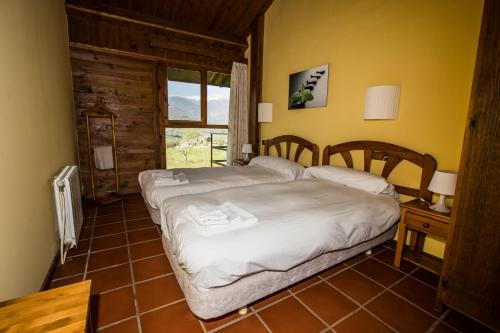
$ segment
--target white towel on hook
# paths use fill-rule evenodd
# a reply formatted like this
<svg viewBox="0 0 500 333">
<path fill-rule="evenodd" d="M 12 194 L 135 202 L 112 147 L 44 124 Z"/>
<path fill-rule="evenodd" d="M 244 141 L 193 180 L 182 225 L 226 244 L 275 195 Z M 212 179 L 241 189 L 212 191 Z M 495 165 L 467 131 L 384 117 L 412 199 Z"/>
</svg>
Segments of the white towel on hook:
<svg viewBox="0 0 500 333">
<path fill-rule="evenodd" d="M 96 169 L 101 170 L 114 169 L 113 149 L 111 145 L 106 145 L 104 146 L 95 146 L 94 149 L 94 155 L 95 165 Z"/>
</svg>

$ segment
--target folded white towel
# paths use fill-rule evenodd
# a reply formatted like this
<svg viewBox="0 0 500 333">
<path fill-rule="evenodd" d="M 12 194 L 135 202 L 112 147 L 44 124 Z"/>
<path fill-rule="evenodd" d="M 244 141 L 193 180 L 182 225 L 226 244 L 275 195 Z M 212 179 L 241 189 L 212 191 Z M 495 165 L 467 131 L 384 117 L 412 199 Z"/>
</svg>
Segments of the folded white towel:
<svg viewBox="0 0 500 333">
<path fill-rule="evenodd" d="M 101 170 L 114 169 L 113 149 L 111 145 L 107 145 L 105 146 L 95 146 L 94 149 L 94 157 L 95 165 L 96 169 Z"/>
<path fill-rule="evenodd" d="M 209 236 L 238 229 L 246 228 L 252 226 L 258 222 L 258 219 L 254 215 L 230 202 L 227 202 L 218 206 L 214 205 L 198 206 L 189 205 L 181 214 L 188 219 L 196 224 L 200 233 L 204 236 Z"/>
<path fill-rule="evenodd" d="M 189 181 L 187 177 L 184 173 L 174 174 L 169 175 L 168 173 L 163 173 L 159 174 L 153 175 L 155 185 L 163 186 L 178 185 L 187 184 L 190 182 Z"/>
</svg>

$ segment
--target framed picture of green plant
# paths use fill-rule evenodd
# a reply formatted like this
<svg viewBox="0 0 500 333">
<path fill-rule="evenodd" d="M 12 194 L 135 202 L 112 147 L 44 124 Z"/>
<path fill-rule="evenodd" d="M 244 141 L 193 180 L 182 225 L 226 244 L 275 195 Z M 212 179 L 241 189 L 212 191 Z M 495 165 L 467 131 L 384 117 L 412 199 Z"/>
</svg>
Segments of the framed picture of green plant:
<svg viewBox="0 0 500 333">
<path fill-rule="evenodd" d="M 298 109 L 309 108 L 326 107 L 327 103 L 328 81 L 328 64 L 326 64 L 295 73 L 289 75 L 289 90 L 288 109 Z"/>
</svg>

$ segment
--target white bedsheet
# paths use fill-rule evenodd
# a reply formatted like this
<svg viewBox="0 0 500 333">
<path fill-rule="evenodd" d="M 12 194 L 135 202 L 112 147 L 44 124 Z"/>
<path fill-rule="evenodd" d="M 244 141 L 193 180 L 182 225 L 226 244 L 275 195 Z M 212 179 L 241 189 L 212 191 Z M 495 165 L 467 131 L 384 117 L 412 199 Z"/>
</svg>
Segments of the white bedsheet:
<svg viewBox="0 0 500 333">
<path fill-rule="evenodd" d="M 377 195 L 322 179 L 306 179 L 293 182 L 264 184 L 244 187 L 237 187 L 208 193 L 171 198 L 163 202 L 161 224 L 164 236 L 169 240 L 181 266 L 189 275 L 192 285 L 202 292 L 214 287 L 227 285 L 247 275 L 266 270 L 284 271 L 327 252 L 351 247 L 359 243 L 373 238 L 390 228 L 400 218 L 399 202 L 391 196 L 382 194 Z M 230 201 L 254 215 L 258 218 L 258 222 L 249 228 L 230 231 L 221 234 L 205 237 L 198 232 L 195 224 L 182 216 L 181 211 L 189 205 L 221 204 Z"/>
<path fill-rule="evenodd" d="M 173 169 L 174 174 L 184 173 L 190 183 L 181 185 L 169 186 L 155 185 L 153 174 L 164 172 L 167 170 L 149 170 L 141 172 L 138 177 L 142 192 L 144 198 L 152 208 L 159 209 L 163 200 L 177 196 L 191 194 L 203 193 L 223 188 L 242 186 L 274 182 L 284 182 L 293 180 L 292 176 L 271 169 L 258 166 L 236 166 L 232 167 L 198 168 Z"/>
</svg>

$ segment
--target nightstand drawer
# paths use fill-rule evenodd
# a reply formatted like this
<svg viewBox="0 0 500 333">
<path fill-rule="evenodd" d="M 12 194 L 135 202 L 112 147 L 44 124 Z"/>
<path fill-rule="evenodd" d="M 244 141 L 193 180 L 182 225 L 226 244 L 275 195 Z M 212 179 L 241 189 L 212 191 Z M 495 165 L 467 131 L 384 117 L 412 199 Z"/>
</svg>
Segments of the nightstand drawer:
<svg viewBox="0 0 500 333">
<path fill-rule="evenodd" d="M 419 215 L 413 213 L 407 210 L 405 217 L 405 224 L 411 227 L 427 233 L 431 233 L 440 235 L 446 237 L 448 233 L 448 224 L 438 221 Z"/>
</svg>

